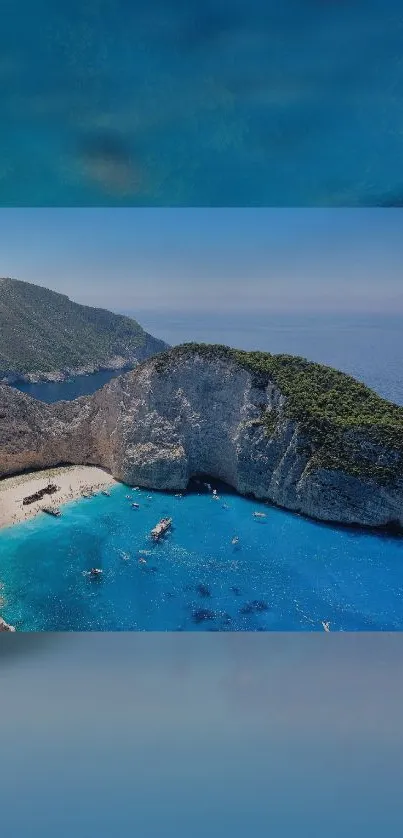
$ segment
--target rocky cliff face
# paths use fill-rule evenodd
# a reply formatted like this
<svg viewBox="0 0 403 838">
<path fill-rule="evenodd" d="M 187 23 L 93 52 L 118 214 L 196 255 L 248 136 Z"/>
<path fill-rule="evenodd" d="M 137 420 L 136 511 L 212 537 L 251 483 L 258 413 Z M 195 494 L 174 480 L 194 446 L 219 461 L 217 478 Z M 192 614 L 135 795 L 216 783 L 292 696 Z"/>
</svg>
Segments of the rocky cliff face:
<svg viewBox="0 0 403 838">
<path fill-rule="evenodd" d="M 0 387 L 0 472 L 2 476 L 26 469 L 54 466 L 61 463 L 96 464 L 108 469 L 114 477 L 129 484 L 164 490 L 184 490 L 193 475 L 207 474 L 223 480 L 240 492 L 325 521 L 372 526 L 403 525 L 403 470 L 387 483 L 380 482 L 371 474 L 359 475 L 317 465 L 317 445 L 297 419 L 288 417 L 287 397 L 273 380 L 255 374 L 231 358 L 206 356 L 195 351 L 173 351 L 143 363 L 135 370 L 113 380 L 92 396 L 50 405 L 46 405 L 6 386 Z M 373 443 L 359 430 L 349 435 L 350 454 L 365 448 L 366 462 L 383 463 L 398 456 L 395 452 Z"/>
</svg>

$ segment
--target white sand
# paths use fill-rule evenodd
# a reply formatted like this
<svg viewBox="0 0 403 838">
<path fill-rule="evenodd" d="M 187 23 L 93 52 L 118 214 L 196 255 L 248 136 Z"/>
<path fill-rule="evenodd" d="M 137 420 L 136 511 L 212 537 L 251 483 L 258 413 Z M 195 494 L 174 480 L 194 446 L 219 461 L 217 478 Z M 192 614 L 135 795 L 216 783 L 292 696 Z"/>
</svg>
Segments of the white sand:
<svg viewBox="0 0 403 838">
<path fill-rule="evenodd" d="M 92 488 L 95 493 L 116 484 L 116 482 L 112 476 L 102 469 L 94 466 L 68 466 L 23 474 L 6 478 L 0 479 L 0 528 L 24 521 L 40 513 L 43 507 L 58 507 L 71 500 L 79 498 L 83 492 Z M 35 493 L 46 486 L 50 482 L 58 485 L 58 491 L 53 494 L 46 495 L 29 505 L 23 505 L 22 501 L 24 497 Z"/>
</svg>

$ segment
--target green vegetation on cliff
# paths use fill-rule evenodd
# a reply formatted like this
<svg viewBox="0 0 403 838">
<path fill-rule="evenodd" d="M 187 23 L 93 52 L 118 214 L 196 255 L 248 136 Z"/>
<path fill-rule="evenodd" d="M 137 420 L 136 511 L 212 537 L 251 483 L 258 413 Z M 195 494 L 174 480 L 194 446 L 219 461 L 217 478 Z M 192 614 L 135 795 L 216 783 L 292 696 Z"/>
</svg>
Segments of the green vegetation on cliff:
<svg viewBox="0 0 403 838">
<path fill-rule="evenodd" d="M 250 371 L 255 377 L 255 386 L 264 388 L 271 380 L 287 399 L 282 412 L 284 416 L 297 422 L 307 440 L 307 450 L 311 454 L 310 466 L 342 470 L 359 477 L 366 477 L 387 483 L 403 475 L 403 408 L 382 398 L 369 388 L 348 375 L 334 369 L 294 356 L 236 350 L 220 345 L 196 344 L 189 343 L 173 349 L 161 356 L 156 362 L 161 371 L 172 357 L 193 353 L 213 359 L 217 358 L 234 362 Z M 267 433 L 271 436 L 281 415 L 276 410 L 276 415 L 267 414 L 266 423 Z"/>
<path fill-rule="evenodd" d="M 166 348 L 165 344 L 145 332 L 135 320 L 103 310 L 74 303 L 66 296 L 36 285 L 6 278 L 0 280 L 0 376 L 12 373 L 19 375 L 39 372 L 46 373 L 70 368 L 74 369 L 92 365 L 98 368 L 107 363 L 117 355 L 129 361 L 135 359 L 141 360 Z"/>
</svg>

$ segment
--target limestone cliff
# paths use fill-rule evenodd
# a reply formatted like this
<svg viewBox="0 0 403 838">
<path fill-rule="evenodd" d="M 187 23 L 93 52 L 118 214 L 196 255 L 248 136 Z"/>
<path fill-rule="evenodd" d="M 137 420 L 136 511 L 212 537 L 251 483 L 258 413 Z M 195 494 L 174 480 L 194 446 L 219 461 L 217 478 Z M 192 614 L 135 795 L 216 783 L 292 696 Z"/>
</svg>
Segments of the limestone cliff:
<svg viewBox="0 0 403 838">
<path fill-rule="evenodd" d="M 114 477 L 129 484 L 168 490 L 184 490 L 192 476 L 205 473 L 225 481 L 240 492 L 325 521 L 372 526 L 403 525 L 403 409 L 387 403 L 358 382 L 333 370 L 290 357 L 236 352 L 225 347 L 182 346 L 145 361 L 135 370 L 116 378 L 92 396 L 51 405 L 43 404 L 7 386 L 0 386 L 0 475 L 63 463 L 96 464 L 108 469 Z"/>
</svg>

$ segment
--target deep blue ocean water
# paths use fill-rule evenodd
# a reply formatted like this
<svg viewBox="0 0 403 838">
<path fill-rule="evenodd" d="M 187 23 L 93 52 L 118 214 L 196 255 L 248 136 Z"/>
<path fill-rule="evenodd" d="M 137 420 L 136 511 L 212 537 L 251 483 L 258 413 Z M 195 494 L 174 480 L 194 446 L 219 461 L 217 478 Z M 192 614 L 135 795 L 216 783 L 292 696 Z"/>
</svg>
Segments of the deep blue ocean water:
<svg viewBox="0 0 403 838">
<path fill-rule="evenodd" d="M 0 43 L 1 132 L 0 137 L 0 203 L 4 206 L 147 206 L 348 206 L 401 205 L 403 193 L 401 166 L 403 31 L 400 0 L 352 0 L 345 2 L 310 0 L 186 0 L 153 0 L 145 5 L 138 0 L 36 0 L 2 0 Z"/>
<path fill-rule="evenodd" d="M 0 533 L 0 579 L 6 604 L 0 609 L 4 617 L 22 630 L 48 629 L 149 630 L 323 630 L 322 621 L 329 622 L 331 630 L 403 630 L 403 539 L 318 524 L 290 513 L 242 498 L 219 486 L 220 500 L 213 500 L 209 492 L 193 492 L 182 498 L 155 492 L 133 492 L 120 485 L 107 497 L 76 501 L 64 507 L 61 519 L 38 518 Z M 338 367 L 356 375 L 385 396 L 403 404 L 403 324 L 401 318 L 259 318 L 171 317 L 140 317 L 141 324 L 173 344 L 188 339 L 225 342 L 239 347 L 294 352 Z M 175 527 L 162 543 L 153 546 L 148 535 L 153 525 L 164 515 L 172 515 Z M 94 565 L 103 568 L 103 578 L 93 580 L 84 574 Z M 140 510 L 131 508 L 128 492 L 140 503 Z M 258 521 L 252 514 L 256 510 L 264 511 L 267 517 Z M 140 551 L 148 551 L 145 564 L 139 563 Z M 239 537 L 239 545 L 231 545 L 234 535 Z M 69 383 L 60 386 L 68 396 Z"/>
<path fill-rule="evenodd" d="M 88 375 L 76 376 L 62 382 L 52 382 L 24 383 L 18 384 L 17 389 L 35 398 L 48 403 L 64 400 L 72 400 L 84 395 L 90 395 L 102 387 L 113 378 L 119 375 L 122 371 L 110 370 L 104 370 Z"/>
</svg>

